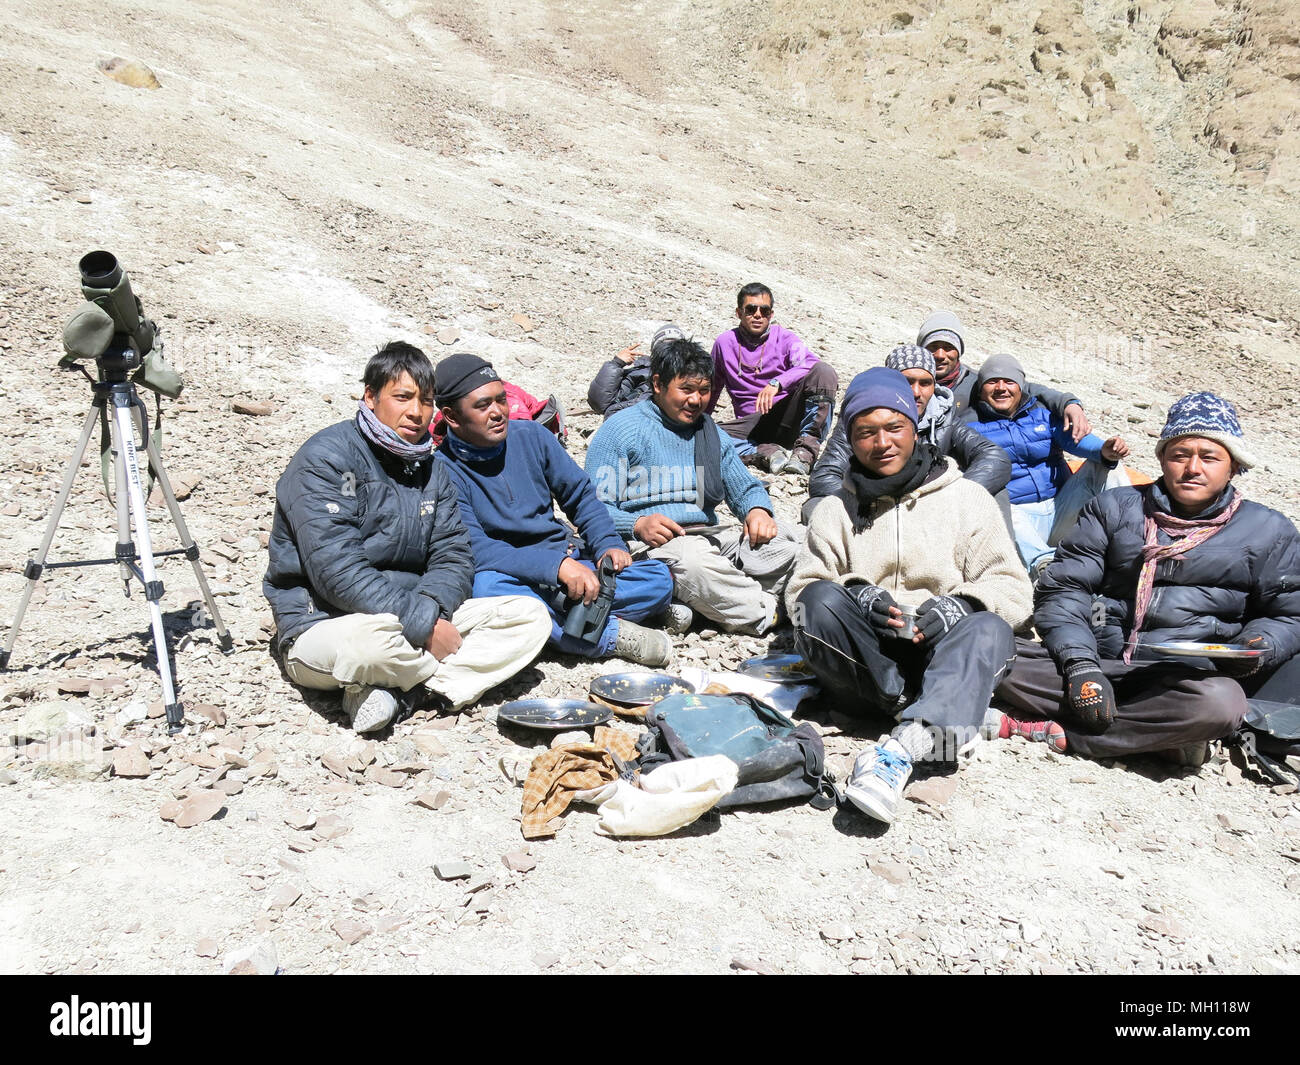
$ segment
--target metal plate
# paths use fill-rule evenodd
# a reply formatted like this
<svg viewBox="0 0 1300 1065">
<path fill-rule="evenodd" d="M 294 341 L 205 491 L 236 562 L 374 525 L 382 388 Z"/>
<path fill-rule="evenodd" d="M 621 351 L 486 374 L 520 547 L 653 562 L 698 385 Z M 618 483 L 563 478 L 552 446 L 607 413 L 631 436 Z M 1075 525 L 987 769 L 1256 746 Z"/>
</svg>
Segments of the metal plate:
<svg viewBox="0 0 1300 1065">
<path fill-rule="evenodd" d="M 1144 645 L 1143 649 L 1172 655 L 1218 659 L 1250 659 L 1259 657 L 1265 652 L 1261 649 L 1249 648 L 1243 645 L 1184 641 L 1174 641 L 1166 643 Z"/>
<path fill-rule="evenodd" d="M 815 675 L 808 670 L 806 662 L 801 655 L 791 654 L 761 656 L 744 660 L 737 668 L 737 672 L 743 675 L 765 680 L 787 683 L 799 683 L 815 680 Z"/>
<path fill-rule="evenodd" d="M 586 728 L 605 723 L 614 718 L 611 710 L 585 700 L 573 699 L 527 699 L 513 701 L 498 709 L 498 721 L 520 726 L 555 731 L 578 728 Z"/>
<path fill-rule="evenodd" d="M 623 706 L 646 706 L 670 694 L 695 692 L 694 686 L 679 677 L 665 673 L 643 673 L 628 672 L 609 674 L 595 678 L 589 688 L 591 694 L 611 703 Z"/>
</svg>

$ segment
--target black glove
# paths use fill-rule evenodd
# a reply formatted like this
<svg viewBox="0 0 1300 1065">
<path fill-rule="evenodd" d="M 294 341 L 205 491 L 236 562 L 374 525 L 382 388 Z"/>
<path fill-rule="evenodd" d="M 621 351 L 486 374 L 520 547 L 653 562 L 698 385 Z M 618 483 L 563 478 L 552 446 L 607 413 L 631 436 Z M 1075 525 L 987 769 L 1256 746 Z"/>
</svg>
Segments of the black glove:
<svg viewBox="0 0 1300 1065">
<path fill-rule="evenodd" d="M 889 609 L 898 605 L 891 595 L 885 590 L 877 586 L 865 583 L 850 584 L 847 589 L 857 602 L 873 631 L 879 637 L 898 637 L 900 629 L 887 624 L 891 617 Z"/>
<path fill-rule="evenodd" d="M 974 612 L 974 607 L 968 600 L 952 594 L 928 598 L 917 610 L 916 629 L 926 642 L 933 644 L 943 637 L 960 621 Z"/>
<path fill-rule="evenodd" d="M 1068 701 L 1080 724 L 1089 731 L 1098 732 L 1104 731 L 1113 722 L 1116 710 L 1116 702 L 1112 686 L 1097 663 L 1086 660 L 1075 660 L 1066 665 L 1067 693 Z"/>
<path fill-rule="evenodd" d="M 1237 679 L 1241 679 L 1251 675 L 1263 668 L 1272 664 L 1274 654 L 1272 645 L 1262 634 L 1242 641 L 1247 648 L 1264 652 L 1260 656 L 1243 659 L 1223 659 L 1216 662 L 1217 669 L 1220 673 Z"/>
</svg>

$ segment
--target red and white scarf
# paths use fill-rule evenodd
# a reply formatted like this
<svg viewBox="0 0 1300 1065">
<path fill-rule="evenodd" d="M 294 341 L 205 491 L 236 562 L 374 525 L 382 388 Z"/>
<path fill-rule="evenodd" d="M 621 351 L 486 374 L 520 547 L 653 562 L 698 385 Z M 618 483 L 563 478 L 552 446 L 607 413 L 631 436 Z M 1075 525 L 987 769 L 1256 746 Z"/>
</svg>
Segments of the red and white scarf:
<svg viewBox="0 0 1300 1065">
<path fill-rule="evenodd" d="M 1144 504 L 1144 546 L 1141 552 L 1142 564 L 1136 593 L 1134 622 L 1124 651 L 1123 660 L 1128 665 L 1137 645 L 1138 637 L 1153 596 L 1155 572 L 1159 563 L 1166 559 L 1182 556 L 1206 541 L 1222 529 L 1235 513 L 1242 501 L 1240 493 L 1234 491 L 1233 499 L 1221 513 L 1206 519 L 1183 519 L 1166 512 L 1155 509 L 1151 494 L 1147 494 Z M 1169 544 L 1158 544 L 1158 532 L 1164 532 L 1175 539 Z"/>
</svg>

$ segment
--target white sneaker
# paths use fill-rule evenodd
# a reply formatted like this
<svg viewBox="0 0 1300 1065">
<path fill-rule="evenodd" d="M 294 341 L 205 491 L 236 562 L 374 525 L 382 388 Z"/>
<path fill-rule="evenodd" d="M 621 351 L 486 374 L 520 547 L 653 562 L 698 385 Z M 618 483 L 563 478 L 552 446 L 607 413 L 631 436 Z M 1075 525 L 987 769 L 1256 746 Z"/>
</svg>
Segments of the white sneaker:
<svg viewBox="0 0 1300 1065">
<path fill-rule="evenodd" d="M 343 709 L 351 721 L 355 732 L 362 733 L 377 731 L 388 725 L 396 714 L 398 704 L 395 695 L 387 689 L 363 685 L 350 685 L 345 688 L 343 696 Z"/>
<path fill-rule="evenodd" d="M 893 821 L 906 784 L 911 774 L 913 766 L 911 757 L 897 741 L 892 738 L 885 742 L 870 745 L 856 759 L 851 777 L 846 787 L 846 796 L 857 808 L 872 818 L 888 824 Z"/>
</svg>

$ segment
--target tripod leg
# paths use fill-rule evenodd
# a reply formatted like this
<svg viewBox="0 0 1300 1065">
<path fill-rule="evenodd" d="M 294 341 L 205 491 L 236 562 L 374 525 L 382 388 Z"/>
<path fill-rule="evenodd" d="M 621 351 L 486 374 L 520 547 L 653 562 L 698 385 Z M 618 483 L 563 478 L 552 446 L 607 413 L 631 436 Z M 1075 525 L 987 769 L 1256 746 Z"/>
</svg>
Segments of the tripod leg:
<svg viewBox="0 0 1300 1065">
<path fill-rule="evenodd" d="M 35 559 L 28 561 L 25 572 L 27 583 L 21 595 L 14 621 L 0 652 L 0 669 L 7 668 L 11 652 L 17 638 L 21 624 L 35 587 L 39 580 L 64 509 L 96 423 L 103 409 L 101 405 L 95 403 L 87 414 L 79 440 L 66 471 L 62 485 L 49 516 L 44 536 Z"/>
<path fill-rule="evenodd" d="M 115 487 L 114 500 L 117 522 L 117 539 L 116 556 L 119 560 L 119 571 L 123 585 L 124 597 L 130 598 L 131 563 L 134 561 L 136 553 L 132 539 L 127 476 L 125 464 L 122 460 L 119 441 L 116 435 L 112 435 L 110 427 L 111 455 L 114 466 Z"/>
<path fill-rule="evenodd" d="M 131 420 L 131 398 L 115 391 L 112 396 L 117 463 L 124 467 L 129 502 L 139 545 L 139 559 L 144 581 L 144 588 L 150 614 L 158 668 L 163 690 L 165 712 L 171 734 L 180 731 L 183 724 L 183 710 L 175 695 L 170 657 L 161 611 L 163 584 L 157 578 L 134 440 L 134 431 Z"/>
<path fill-rule="evenodd" d="M 200 591 L 213 622 L 223 651 L 230 651 L 233 646 L 233 640 L 223 621 L 208 583 L 199 558 L 199 550 L 189 532 L 160 456 L 150 435 L 146 432 L 144 436 L 148 461 L 161 490 L 187 559 L 191 562 Z"/>
</svg>

